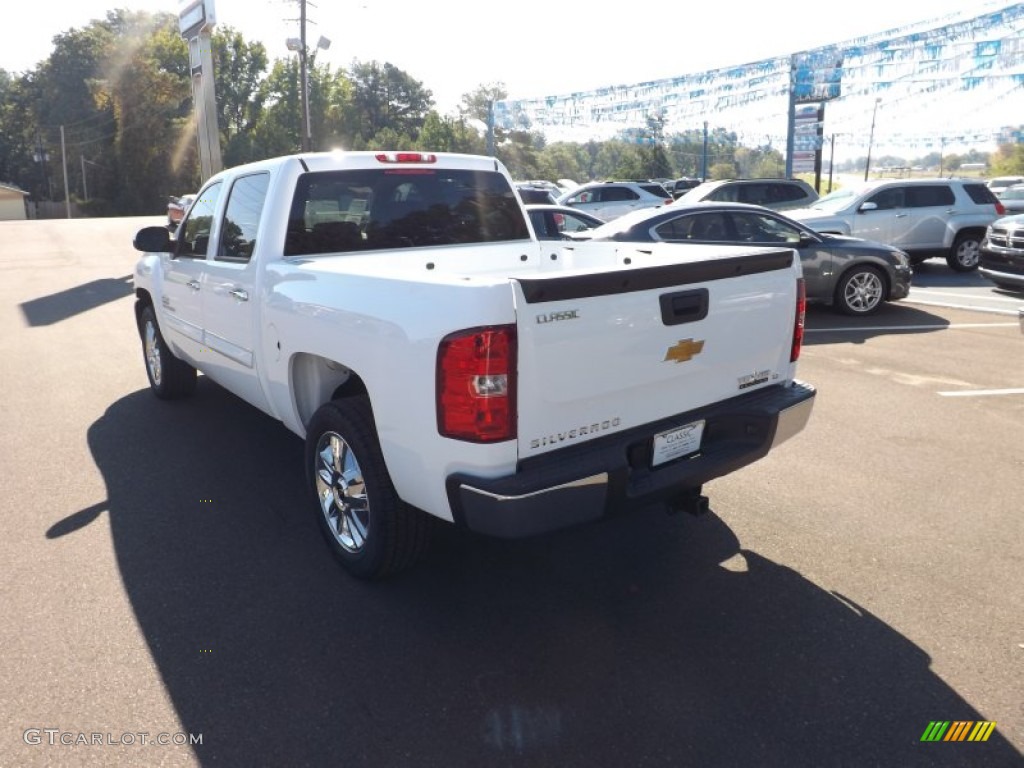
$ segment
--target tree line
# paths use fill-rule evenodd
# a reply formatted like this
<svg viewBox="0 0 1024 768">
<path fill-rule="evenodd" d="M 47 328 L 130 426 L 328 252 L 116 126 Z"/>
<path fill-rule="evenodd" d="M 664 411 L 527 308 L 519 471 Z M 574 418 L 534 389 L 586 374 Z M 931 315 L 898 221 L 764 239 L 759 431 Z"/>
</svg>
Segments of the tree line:
<svg viewBox="0 0 1024 768">
<path fill-rule="evenodd" d="M 168 196 L 196 190 L 200 184 L 187 42 L 180 37 L 175 15 L 116 10 L 82 28 L 72 28 L 54 38 L 51 54 L 34 69 L 17 75 L 0 70 L 0 183 L 15 184 L 37 200 L 64 200 L 65 183 L 78 208 L 91 215 L 139 215 L 163 212 Z M 417 149 L 485 154 L 484 126 L 490 103 L 507 97 L 503 83 L 484 84 L 463 96 L 456 115 L 441 115 L 426 85 L 390 63 L 354 61 L 349 67 L 333 68 L 308 56 L 309 110 L 314 149 Z M 547 143 L 540 131 L 496 131 L 494 153 L 518 179 L 670 178 L 701 175 L 706 161 L 710 178 L 782 176 L 785 165 L 781 153 L 770 146 L 747 148 L 727 128 L 713 128 L 705 139 L 702 129 L 667 135 L 661 116 L 652 116 L 644 128 L 625 131 L 613 140 Z M 270 61 L 263 43 L 247 41 L 237 30 L 223 26 L 211 38 L 222 154 L 225 167 L 299 151 L 301 132 L 299 57 Z M 997 158 L 992 170 L 1008 174 L 1024 172 L 1024 154 L 1011 146 Z"/>
</svg>

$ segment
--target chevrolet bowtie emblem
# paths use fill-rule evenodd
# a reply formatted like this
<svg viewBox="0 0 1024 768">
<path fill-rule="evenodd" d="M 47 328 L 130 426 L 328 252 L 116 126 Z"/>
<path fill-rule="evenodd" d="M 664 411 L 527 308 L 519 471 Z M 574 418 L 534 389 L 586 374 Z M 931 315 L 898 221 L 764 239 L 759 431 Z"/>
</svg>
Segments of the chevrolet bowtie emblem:
<svg viewBox="0 0 1024 768">
<path fill-rule="evenodd" d="M 691 359 L 702 351 L 704 344 L 704 340 L 695 341 L 691 338 L 689 339 L 681 340 L 676 344 L 668 348 L 663 361 L 685 362 Z"/>
</svg>

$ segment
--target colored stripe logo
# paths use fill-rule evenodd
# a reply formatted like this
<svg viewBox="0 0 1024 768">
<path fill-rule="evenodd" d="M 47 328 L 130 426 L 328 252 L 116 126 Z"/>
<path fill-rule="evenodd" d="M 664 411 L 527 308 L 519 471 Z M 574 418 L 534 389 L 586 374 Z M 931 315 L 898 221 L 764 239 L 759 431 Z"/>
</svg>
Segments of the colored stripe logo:
<svg viewBox="0 0 1024 768">
<path fill-rule="evenodd" d="M 997 722 L 989 721 L 931 721 L 921 737 L 921 742 L 955 741 L 960 742 L 964 741 L 979 742 L 987 741 L 995 728 Z"/>
</svg>

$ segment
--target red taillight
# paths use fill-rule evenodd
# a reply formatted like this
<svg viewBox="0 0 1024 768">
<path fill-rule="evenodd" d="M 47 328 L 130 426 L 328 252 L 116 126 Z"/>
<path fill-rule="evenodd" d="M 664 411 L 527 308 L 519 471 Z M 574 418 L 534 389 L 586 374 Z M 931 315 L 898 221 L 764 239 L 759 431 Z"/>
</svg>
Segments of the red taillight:
<svg viewBox="0 0 1024 768">
<path fill-rule="evenodd" d="M 1002 216 L 1006 214 L 1006 210 L 1002 203 L 997 201 L 995 204 L 995 207 L 997 215 Z"/>
<path fill-rule="evenodd" d="M 797 290 L 796 313 L 793 331 L 790 362 L 795 362 L 799 359 L 804 334 L 804 330 L 806 309 L 806 294 L 804 280 L 802 277 L 797 280 Z"/>
<path fill-rule="evenodd" d="M 437 410 L 438 430 L 442 436 L 473 442 L 496 442 L 516 438 L 515 372 L 516 368 L 516 326 L 501 326 L 463 331 L 444 338 L 439 346 L 437 362 Z"/>
<path fill-rule="evenodd" d="M 435 163 L 437 159 L 435 154 L 407 152 L 391 152 L 387 153 L 379 153 L 375 155 L 375 159 L 379 162 L 384 163 Z"/>
</svg>

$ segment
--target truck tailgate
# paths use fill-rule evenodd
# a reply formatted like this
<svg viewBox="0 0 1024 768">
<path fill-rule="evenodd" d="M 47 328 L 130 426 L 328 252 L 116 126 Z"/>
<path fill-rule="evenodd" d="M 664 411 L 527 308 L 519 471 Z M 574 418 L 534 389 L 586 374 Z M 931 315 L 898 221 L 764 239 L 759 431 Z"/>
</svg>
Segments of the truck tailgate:
<svg viewBox="0 0 1024 768">
<path fill-rule="evenodd" d="M 518 454 L 523 459 L 689 411 L 741 394 L 789 380 L 795 371 L 790 359 L 800 266 L 794 251 L 787 249 L 700 248 L 688 245 L 658 246 L 661 259 L 650 259 L 645 266 L 569 274 L 554 273 L 513 280 L 516 302 L 518 345 Z"/>
</svg>

